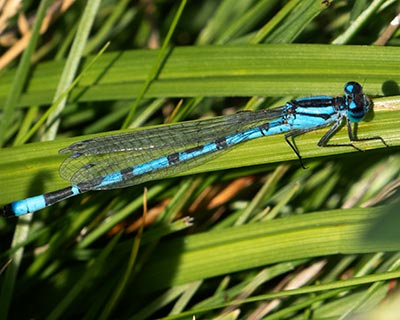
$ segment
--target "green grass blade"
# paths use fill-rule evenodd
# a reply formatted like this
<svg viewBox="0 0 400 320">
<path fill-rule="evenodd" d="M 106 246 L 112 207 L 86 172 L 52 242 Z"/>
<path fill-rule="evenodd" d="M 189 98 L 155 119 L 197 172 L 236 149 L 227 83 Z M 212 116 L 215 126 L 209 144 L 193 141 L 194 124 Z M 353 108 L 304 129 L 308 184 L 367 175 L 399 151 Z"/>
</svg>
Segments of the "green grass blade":
<svg viewBox="0 0 400 320">
<path fill-rule="evenodd" d="M 379 241 L 372 240 L 367 237 L 381 218 L 387 217 L 381 208 L 337 210 L 291 217 L 248 225 L 229 228 L 222 231 L 211 231 L 181 238 L 159 246 L 152 259 L 145 268 L 146 272 L 135 282 L 134 286 L 139 288 L 146 284 L 146 289 L 151 291 L 165 287 L 183 284 L 202 279 L 235 272 L 259 265 L 266 265 L 299 259 L 337 254 L 355 254 L 385 251 L 395 251 L 400 249 L 400 243 L 395 235 L 391 240 Z M 394 218 L 393 223 L 398 220 Z"/>
<path fill-rule="evenodd" d="M 305 45 L 299 44 L 291 45 L 282 44 L 278 45 L 186 47 L 173 49 L 158 77 L 151 84 L 145 95 L 146 98 L 159 97 L 228 96 L 307 96 L 313 94 L 342 94 L 343 83 L 353 79 L 364 85 L 367 93 L 372 95 L 395 94 L 394 88 L 389 92 L 383 92 L 388 81 L 399 82 L 400 66 L 396 61 L 400 53 L 400 48 L 389 47 Z M 114 99 L 130 99 L 137 98 L 157 56 L 157 50 L 147 51 L 138 50 L 129 52 L 104 54 L 71 94 L 71 101 L 100 101 Z M 26 91 L 21 98 L 19 105 L 44 104 L 51 103 L 55 90 L 55 82 L 64 63 L 52 62 L 38 66 L 33 74 Z M 4 104 L 13 72 L 9 72 L 0 79 L 0 106 Z"/>
</svg>

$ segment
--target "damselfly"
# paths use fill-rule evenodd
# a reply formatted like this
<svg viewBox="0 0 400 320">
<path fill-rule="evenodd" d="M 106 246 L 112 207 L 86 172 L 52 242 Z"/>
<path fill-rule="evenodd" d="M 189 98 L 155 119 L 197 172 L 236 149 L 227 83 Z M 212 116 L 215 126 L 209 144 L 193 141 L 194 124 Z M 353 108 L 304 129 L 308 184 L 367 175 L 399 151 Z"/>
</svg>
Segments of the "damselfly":
<svg viewBox="0 0 400 320">
<path fill-rule="evenodd" d="M 344 88 L 344 96 L 335 97 L 327 96 L 316 96 L 296 99 L 288 102 L 282 107 L 270 110 L 244 111 L 231 115 L 196 121 L 180 123 L 163 127 L 106 136 L 80 141 L 60 150 L 60 153 L 69 155 L 60 166 L 60 175 L 71 182 L 71 186 L 55 191 L 13 202 L 1 209 L 4 216 L 18 216 L 37 211 L 63 200 L 91 190 L 102 190 L 126 187 L 152 180 L 163 178 L 189 169 L 200 164 L 245 141 L 286 132 L 285 139 L 301 161 L 301 156 L 293 141 L 294 137 L 327 126 L 331 126 L 318 143 L 319 147 L 336 146 L 351 146 L 359 151 L 352 141 L 380 139 L 386 147 L 387 145 L 381 137 L 373 137 L 357 139 L 353 133 L 351 124 L 361 121 L 369 110 L 371 102 L 363 92 L 362 87 L 358 82 L 347 82 Z M 327 144 L 330 138 L 344 121 L 346 122 L 350 142 L 345 144 Z"/>
</svg>

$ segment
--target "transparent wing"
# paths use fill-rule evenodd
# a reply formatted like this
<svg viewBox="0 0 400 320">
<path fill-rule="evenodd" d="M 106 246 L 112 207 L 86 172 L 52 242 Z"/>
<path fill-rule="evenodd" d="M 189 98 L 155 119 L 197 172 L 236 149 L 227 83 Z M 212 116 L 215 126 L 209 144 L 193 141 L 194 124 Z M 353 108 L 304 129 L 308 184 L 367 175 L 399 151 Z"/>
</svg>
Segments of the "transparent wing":
<svg viewBox="0 0 400 320">
<path fill-rule="evenodd" d="M 196 121 L 186 122 L 149 129 L 94 138 L 80 141 L 60 150 L 60 154 L 69 154 L 60 167 L 60 175 L 74 184 L 90 182 L 109 174 L 157 159 L 174 153 L 201 146 L 220 138 L 240 132 L 267 122 L 272 119 L 281 117 L 282 108 L 270 110 L 244 111 L 231 115 Z M 109 189 L 125 187 L 156 179 L 162 178 L 176 173 L 185 171 L 208 160 L 224 150 L 217 152 L 211 153 L 183 162 L 179 162 L 166 168 L 158 169 L 122 182 L 107 186 L 102 189 Z"/>
</svg>

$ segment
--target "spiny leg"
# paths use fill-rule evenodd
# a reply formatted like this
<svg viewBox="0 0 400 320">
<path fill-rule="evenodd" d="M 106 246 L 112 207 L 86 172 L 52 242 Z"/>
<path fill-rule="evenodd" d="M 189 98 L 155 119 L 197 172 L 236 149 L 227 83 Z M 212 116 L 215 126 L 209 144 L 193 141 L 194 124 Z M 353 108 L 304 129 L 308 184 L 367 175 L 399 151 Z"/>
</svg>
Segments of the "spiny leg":
<svg viewBox="0 0 400 320">
<path fill-rule="evenodd" d="M 380 140 L 386 147 L 389 147 L 382 137 L 378 136 L 371 137 L 365 138 L 358 138 L 356 137 L 352 128 L 352 124 L 350 120 L 346 118 L 346 124 L 350 143 L 332 144 L 328 144 L 329 140 L 332 136 L 338 129 L 341 125 L 342 121 L 342 119 L 338 119 L 325 135 L 322 137 L 318 143 L 318 146 L 323 147 L 343 147 L 350 146 L 359 151 L 365 151 L 358 147 L 353 144 L 353 142 L 360 141 Z"/>
<path fill-rule="evenodd" d="M 301 129 L 295 130 L 286 134 L 285 137 L 285 139 L 288 144 L 295 153 L 299 160 L 303 169 L 307 169 L 306 168 L 304 165 L 303 160 L 297 147 L 295 144 L 294 138 L 300 135 L 302 135 L 306 133 L 311 131 L 315 131 L 316 129 L 325 127 L 325 125 L 321 126 L 320 126 L 307 129 Z"/>
<path fill-rule="evenodd" d="M 355 136 L 351 127 L 351 123 L 347 118 L 347 125 L 348 135 L 350 139 L 350 141 L 365 141 L 380 140 L 385 147 L 389 147 L 389 146 L 382 137 L 378 136 L 369 137 L 365 138 L 358 138 Z"/>
</svg>

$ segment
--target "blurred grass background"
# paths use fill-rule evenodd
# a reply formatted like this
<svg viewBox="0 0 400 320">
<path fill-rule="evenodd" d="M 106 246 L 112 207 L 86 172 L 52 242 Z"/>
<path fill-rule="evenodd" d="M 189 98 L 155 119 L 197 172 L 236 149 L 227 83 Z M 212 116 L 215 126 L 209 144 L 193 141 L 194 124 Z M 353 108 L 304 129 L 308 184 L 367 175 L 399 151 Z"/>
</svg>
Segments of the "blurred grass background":
<svg viewBox="0 0 400 320">
<path fill-rule="evenodd" d="M 374 103 L 374 112 L 356 128 L 359 137 L 382 136 L 390 147 L 374 142 L 359 144 L 365 152 L 357 152 L 350 148 L 319 148 L 315 145 L 326 130 L 319 130 L 295 139 L 308 169 L 302 169 L 298 160 L 280 135 L 247 143 L 180 176 L 120 190 L 89 193 L 19 219 L 0 219 L 1 248 L 0 299 L 0 318 L 68 318 L 199 319 L 336 319 L 365 313 L 380 312 L 381 305 L 400 310 L 396 297 L 400 246 L 398 209 L 400 112 L 400 57 L 398 24 L 392 23 L 399 12 L 399 1 L 319 1 L 229 0 L 215 1 L 121 0 L 57 1 L 25 1 L 17 8 L 8 0 L 0 18 L 0 140 L 4 148 L 0 150 L 0 204 L 64 187 L 70 184 L 59 177 L 58 168 L 63 159 L 56 151 L 89 136 L 233 113 L 238 110 L 276 107 L 295 97 L 317 94 L 342 95 L 344 83 L 351 80 L 360 82 Z M 331 141 L 338 143 L 348 141 L 343 129 Z"/>
</svg>

